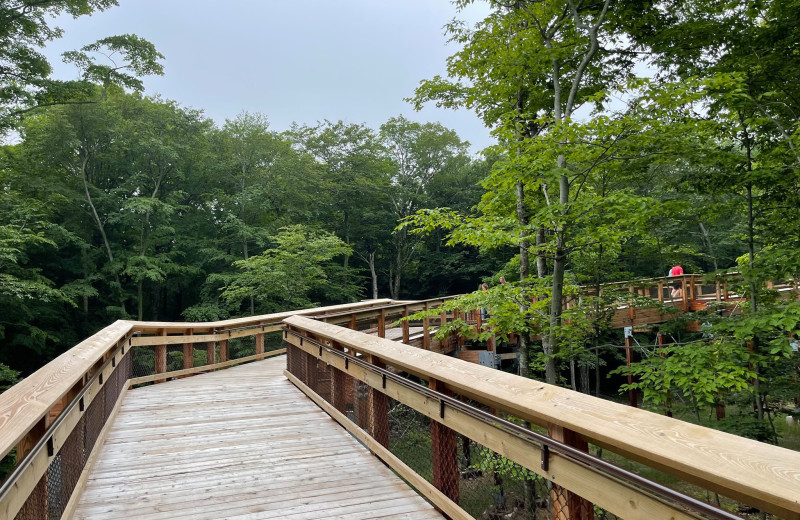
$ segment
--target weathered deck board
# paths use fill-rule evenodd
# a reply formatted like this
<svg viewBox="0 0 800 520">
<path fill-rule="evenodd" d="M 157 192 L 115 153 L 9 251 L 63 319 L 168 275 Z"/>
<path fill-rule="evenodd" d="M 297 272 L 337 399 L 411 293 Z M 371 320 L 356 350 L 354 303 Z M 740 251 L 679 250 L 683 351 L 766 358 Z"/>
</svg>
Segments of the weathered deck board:
<svg viewBox="0 0 800 520">
<path fill-rule="evenodd" d="M 282 376 L 286 358 L 280 357 L 230 369 L 129 391 L 84 489 L 73 518 L 78 519 L 261 519 L 432 519 L 443 517 Z"/>
</svg>

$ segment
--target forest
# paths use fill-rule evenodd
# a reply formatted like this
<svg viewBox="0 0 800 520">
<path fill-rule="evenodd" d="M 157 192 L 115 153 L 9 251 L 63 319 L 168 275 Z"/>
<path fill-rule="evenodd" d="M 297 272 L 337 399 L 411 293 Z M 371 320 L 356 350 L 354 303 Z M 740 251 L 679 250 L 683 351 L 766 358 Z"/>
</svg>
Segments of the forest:
<svg viewBox="0 0 800 520">
<path fill-rule="evenodd" d="M 447 75 L 424 79 L 407 99 L 417 110 L 427 105 L 474 110 L 497 141 L 477 156 L 453 129 L 396 116 L 377 127 L 332 120 L 279 132 L 270 128 L 269 114 L 243 112 L 220 124 L 174 100 L 145 95 L 141 77 L 165 73 L 164 58 L 151 43 L 135 35 L 110 36 L 63 56 L 81 72 L 80 81 L 55 80 L 40 47 L 60 35 L 50 15 L 88 16 L 116 5 L 114 0 L 11 1 L 0 6 L 0 129 L 8 138 L 0 151 L 0 390 L 116 319 L 206 321 L 373 298 L 416 299 L 465 293 L 450 305 L 464 310 L 490 307 L 492 333 L 520 337 L 519 374 L 599 394 L 601 366 L 603 394 L 617 395 L 622 375 L 633 373 L 647 405 L 684 407 L 688 420 L 703 421 L 724 402 L 736 414 L 711 425 L 770 442 L 779 442 L 775 418 L 798 408 L 800 302 L 777 296 L 768 282 L 797 279 L 800 265 L 800 0 L 489 0 L 490 14 L 474 26 L 458 21 L 458 12 L 474 0 L 453 1 L 453 21 L 443 29 L 455 50 L 446 63 Z M 599 310 L 630 297 L 610 291 L 565 310 L 564 302 L 586 286 L 645 277 L 664 277 L 674 264 L 696 275 L 735 272 L 747 304 L 731 317 L 713 309 L 666 324 L 675 342 L 661 357 L 642 355 L 627 369 L 620 354 L 621 332 L 606 325 Z M 686 320 L 703 321 L 702 332 L 686 332 Z"/>
</svg>

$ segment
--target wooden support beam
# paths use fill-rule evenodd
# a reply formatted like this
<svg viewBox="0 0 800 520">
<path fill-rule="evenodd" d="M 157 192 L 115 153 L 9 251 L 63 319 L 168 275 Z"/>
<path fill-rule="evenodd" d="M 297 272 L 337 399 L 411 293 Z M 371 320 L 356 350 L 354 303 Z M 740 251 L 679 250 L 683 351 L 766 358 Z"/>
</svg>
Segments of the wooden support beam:
<svg viewBox="0 0 800 520">
<path fill-rule="evenodd" d="M 553 518 L 561 520 L 594 520 L 593 504 L 584 498 L 559 485 L 554 484 L 551 489 L 551 496 L 553 511 Z M 585 452 L 588 452 L 588 443 L 579 436 L 576 432 L 569 430 L 557 425 L 549 425 L 548 430 L 548 435 L 553 439 L 557 441 L 568 445 Z"/>
<path fill-rule="evenodd" d="M 626 365 L 630 367 L 632 360 L 632 337 L 625 335 L 625 345 Z M 629 397 L 629 404 L 633 407 L 637 407 L 638 403 L 637 395 L 635 389 L 631 389 L 628 391 Z M 633 376 L 630 374 L 628 374 L 627 379 L 629 386 L 633 381 Z"/>
<path fill-rule="evenodd" d="M 658 286 L 658 301 L 663 303 L 664 301 L 664 283 L 659 281 Z"/>
<path fill-rule="evenodd" d="M 166 372 L 167 366 L 167 344 L 161 344 L 154 347 L 154 374 L 160 374 Z M 166 331 L 160 328 L 158 336 L 166 336 Z M 156 384 L 165 382 L 167 379 L 159 379 L 155 381 Z"/>
<path fill-rule="evenodd" d="M 212 365 L 216 363 L 216 343 L 212 341 L 206 344 L 206 365 Z"/>
<path fill-rule="evenodd" d="M 255 336 L 255 354 L 260 354 L 264 353 L 265 345 L 265 333 L 260 333 Z"/>
<path fill-rule="evenodd" d="M 410 341 L 410 328 L 408 320 L 404 320 L 402 323 L 402 342 L 407 345 Z M 409 307 L 405 306 L 403 309 L 403 317 L 406 318 L 409 316 Z"/>
<path fill-rule="evenodd" d="M 229 342 L 226 338 L 225 340 L 219 340 L 219 362 L 225 362 L 229 360 Z"/>
<path fill-rule="evenodd" d="M 454 431 L 438 421 L 431 421 L 431 443 L 433 470 L 433 485 L 455 503 L 459 503 L 459 480 L 458 457 L 456 435 Z M 429 388 L 452 397 L 452 393 L 443 384 L 434 379 L 429 379 Z M 446 415 L 446 408 L 441 406 L 441 415 Z"/>
</svg>

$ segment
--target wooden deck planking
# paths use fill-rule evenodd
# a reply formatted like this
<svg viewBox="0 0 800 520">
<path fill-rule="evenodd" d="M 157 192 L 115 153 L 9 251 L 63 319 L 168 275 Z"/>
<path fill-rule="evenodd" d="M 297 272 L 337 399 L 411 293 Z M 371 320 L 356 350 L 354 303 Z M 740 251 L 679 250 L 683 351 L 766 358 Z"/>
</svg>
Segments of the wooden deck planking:
<svg viewBox="0 0 800 520">
<path fill-rule="evenodd" d="M 280 357 L 203 375 L 132 390 L 127 395 L 91 472 L 72 518 L 79 519 L 244 519 L 426 519 L 443 518 L 437 511 L 282 376 L 286 358 Z"/>
</svg>

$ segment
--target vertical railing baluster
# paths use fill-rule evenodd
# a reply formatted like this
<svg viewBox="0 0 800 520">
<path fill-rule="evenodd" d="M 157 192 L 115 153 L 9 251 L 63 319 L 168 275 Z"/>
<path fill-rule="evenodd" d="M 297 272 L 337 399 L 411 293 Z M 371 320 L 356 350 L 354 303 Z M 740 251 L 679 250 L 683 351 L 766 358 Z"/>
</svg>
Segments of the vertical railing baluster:
<svg viewBox="0 0 800 520">
<path fill-rule="evenodd" d="M 167 344 L 157 345 L 154 348 L 154 374 L 160 374 L 166 372 L 167 358 Z M 158 329 L 158 336 L 166 336 L 166 329 Z M 155 381 L 156 384 L 165 382 L 167 379 L 159 379 Z"/>
</svg>

